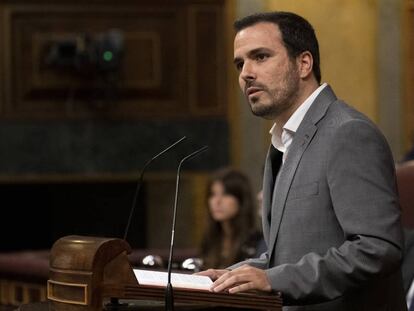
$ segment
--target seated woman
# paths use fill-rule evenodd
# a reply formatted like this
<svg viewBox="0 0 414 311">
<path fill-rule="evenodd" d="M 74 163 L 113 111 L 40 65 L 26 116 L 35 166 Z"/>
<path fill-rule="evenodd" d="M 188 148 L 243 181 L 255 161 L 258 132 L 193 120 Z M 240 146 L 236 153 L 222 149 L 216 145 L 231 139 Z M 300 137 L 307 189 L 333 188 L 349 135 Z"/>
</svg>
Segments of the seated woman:
<svg viewBox="0 0 414 311">
<path fill-rule="evenodd" d="M 213 175 L 208 185 L 207 197 L 209 214 L 207 229 L 201 247 L 201 254 L 204 267 L 213 267 L 224 268 L 239 261 L 255 255 L 257 242 L 260 238 L 260 235 L 256 229 L 256 220 L 257 210 L 248 178 L 242 173 L 234 169 L 226 168 L 218 171 Z"/>
</svg>

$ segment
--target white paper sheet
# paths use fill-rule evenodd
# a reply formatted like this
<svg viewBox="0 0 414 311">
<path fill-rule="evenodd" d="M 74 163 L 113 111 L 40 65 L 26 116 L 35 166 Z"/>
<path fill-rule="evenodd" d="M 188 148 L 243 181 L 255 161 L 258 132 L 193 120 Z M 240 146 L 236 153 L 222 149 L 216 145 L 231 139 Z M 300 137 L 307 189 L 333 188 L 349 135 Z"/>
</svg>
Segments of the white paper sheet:
<svg viewBox="0 0 414 311">
<path fill-rule="evenodd" d="M 173 287 L 182 288 L 197 289 L 208 290 L 213 282 L 209 277 L 190 274 L 172 273 L 171 276 L 171 282 Z M 149 270 L 133 269 L 135 275 L 137 279 L 139 284 L 144 285 L 166 286 L 168 277 L 167 272 L 151 271 Z"/>
</svg>

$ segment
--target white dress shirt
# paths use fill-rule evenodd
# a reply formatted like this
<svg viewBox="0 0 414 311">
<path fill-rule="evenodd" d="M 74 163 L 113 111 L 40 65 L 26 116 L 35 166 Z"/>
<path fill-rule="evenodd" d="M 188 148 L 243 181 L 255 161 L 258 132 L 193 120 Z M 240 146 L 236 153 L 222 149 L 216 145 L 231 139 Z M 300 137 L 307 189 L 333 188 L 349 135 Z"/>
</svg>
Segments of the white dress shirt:
<svg viewBox="0 0 414 311">
<path fill-rule="evenodd" d="M 318 95 L 327 85 L 327 83 L 324 83 L 316 89 L 295 111 L 284 125 L 281 133 L 276 123 L 274 124 L 269 132 L 271 135 L 271 142 L 274 147 L 283 153 L 282 164 L 285 161 L 288 151 L 293 139 L 294 135 L 299 127 L 305 115 Z"/>
<path fill-rule="evenodd" d="M 411 284 L 411 285 L 407 294 L 407 298 L 406 296 L 407 302 L 407 308 L 409 309 L 413 303 L 414 295 L 414 280 Z"/>
</svg>

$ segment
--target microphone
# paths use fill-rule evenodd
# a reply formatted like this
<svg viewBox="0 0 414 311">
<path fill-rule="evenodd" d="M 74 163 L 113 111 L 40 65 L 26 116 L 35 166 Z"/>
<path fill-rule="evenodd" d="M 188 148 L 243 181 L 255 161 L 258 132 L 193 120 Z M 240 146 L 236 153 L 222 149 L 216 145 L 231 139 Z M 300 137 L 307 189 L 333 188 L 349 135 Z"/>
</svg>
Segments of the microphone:
<svg viewBox="0 0 414 311">
<path fill-rule="evenodd" d="M 171 149 L 173 148 L 181 142 L 186 139 L 186 136 L 183 136 L 183 137 L 166 148 L 154 156 L 149 160 L 146 163 L 142 169 L 138 180 L 137 186 L 133 200 L 132 206 L 130 212 L 125 230 L 124 234 L 123 239 L 126 240 L 128 233 L 133 214 L 136 206 L 136 202 L 139 194 L 142 183 L 144 173 L 149 164 L 154 160 Z"/>
<path fill-rule="evenodd" d="M 184 157 L 180 162 L 177 170 L 176 181 L 175 197 L 173 213 L 173 218 L 171 236 L 170 249 L 169 253 L 168 266 L 168 280 L 166 289 L 165 300 L 165 309 L 168 311 L 174 311 L 174 307 L 173 288 L 171 282 L 171 270 L 173 251 L 174 240 L 177 209 L 178 195 L 179 184 L 180 174 L 181 167 L 184 162 L 194 157 L 207 150 L 209 146 L 205 146 Z"/>
</svg>

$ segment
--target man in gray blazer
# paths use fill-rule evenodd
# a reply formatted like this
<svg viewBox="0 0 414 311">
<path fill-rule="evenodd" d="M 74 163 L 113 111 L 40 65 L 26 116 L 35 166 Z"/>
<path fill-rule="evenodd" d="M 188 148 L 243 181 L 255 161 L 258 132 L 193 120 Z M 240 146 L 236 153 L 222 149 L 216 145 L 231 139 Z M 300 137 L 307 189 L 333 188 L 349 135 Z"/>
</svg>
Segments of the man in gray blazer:
<svg viewBox="0 0 414 311">
<path fill-rule="evenodd" d="M 260 258 L 248 260 L 224 270 L 210 269 L 201 273 L 215 280 L 211 290 L 235 293 L 248 290 L 281 293 L 285 305 L 284 310 L 406 310 L 400 267 L 403 244 L 393 159 L 385 138 L 370 120 L 337 98 L 329 85 L 320 83 L 319 55 L 318 44 L 313 28 L 305 19 L 293 13 L 273 12 L 249 16 L 235 22 L 234 63 L 239 73 L 239 82 L 254 115 L 276 121 L 271 131 L 272 141 L 266 161 L 263 186 L 263 234 L 269 249 Z"/>
<path fill-rule="evenodd" d="M 402 270 L 404 290 L 406 294 L 407 301 L 407 305 L 410 306 L 410 311 L 414 309 L 414 249 L 414 229 L 410 228 L 405 228 L 404 231 L 405 242 L 404 255 L 404 259 L 402 265 Z"/>
</svg>

